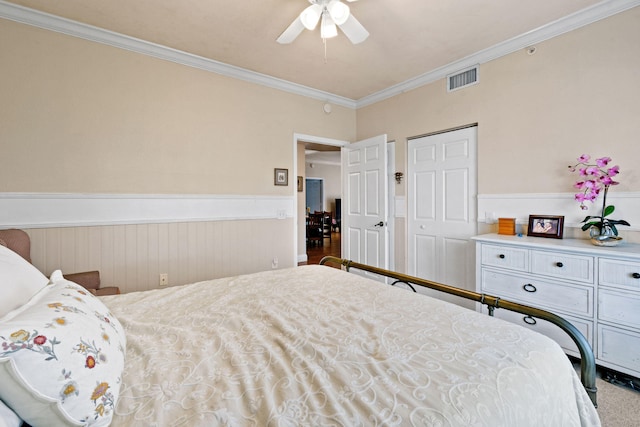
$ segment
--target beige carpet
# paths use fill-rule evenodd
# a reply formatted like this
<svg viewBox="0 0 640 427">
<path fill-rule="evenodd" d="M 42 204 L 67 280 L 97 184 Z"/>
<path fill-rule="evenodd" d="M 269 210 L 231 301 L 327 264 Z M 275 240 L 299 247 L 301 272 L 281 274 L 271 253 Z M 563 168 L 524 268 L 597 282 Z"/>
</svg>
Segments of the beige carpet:
<svg viewBox="0 0 640 427">
<path fill-rule="evenodd" d="M 616 385 L 603 380 L 598 374 L 596 381 L 598 406 L 597 410 L 603 427 L 636 427 L 640 426 L 640 391 L 628 387 Z"/>
</svg>

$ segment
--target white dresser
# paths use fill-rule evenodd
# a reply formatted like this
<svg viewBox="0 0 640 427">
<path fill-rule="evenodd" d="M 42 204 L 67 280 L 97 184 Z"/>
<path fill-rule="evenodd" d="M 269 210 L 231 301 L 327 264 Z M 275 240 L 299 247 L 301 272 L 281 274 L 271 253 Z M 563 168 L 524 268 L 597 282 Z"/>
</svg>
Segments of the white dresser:
<svg viewBox="0 0 640 427">
<path fill-rule="evenodd" d="M 548 310 L 565 318 L 583 333 L 592 346 L 597 364 L 640 378 L 640 245 L 626 243 L 614 248 L 596 247 L 587 240 L 577 239 L 555 239 L 488 234 L 474 237 L 476 244 L 476 282 L 477 292 Z M 529 327 L 556 340 L 568 354 L 579 356 L 577 348 L 571 339 L 559 328 L 551 323 L 505 310 L 497 309 L 494 316 Z"/>
</svg>

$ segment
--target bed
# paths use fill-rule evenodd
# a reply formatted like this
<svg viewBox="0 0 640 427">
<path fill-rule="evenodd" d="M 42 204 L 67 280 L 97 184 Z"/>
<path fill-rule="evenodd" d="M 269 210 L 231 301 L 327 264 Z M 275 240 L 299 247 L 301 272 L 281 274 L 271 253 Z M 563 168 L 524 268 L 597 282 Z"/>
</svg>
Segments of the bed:
<svg viewBox="0 0 640 427">
<path fill-rule="evenodd" d="M 344 261 L 343 269 L 314 265 L 268 271 L 149 291 L 95 298 L 57 272 L 24 303 L 0 318 L 0 399 L 19 417 L 35 425 L 164 426 L 600 426 L 594 405 L 595 389 L 587 383 L 588 393 L 570 361 L 554 341 L 522 327 L 449 303 L 347 272 L 346 266 L 358 265 Z M 64 326 L 51 319 L 64 317 Z M 70 368 L 56 365 L 65 359 Z M 488 299 L 499 308 L 503 302 Z M 67 332 L 77 326 L 82 332 Z"/>
</svg>

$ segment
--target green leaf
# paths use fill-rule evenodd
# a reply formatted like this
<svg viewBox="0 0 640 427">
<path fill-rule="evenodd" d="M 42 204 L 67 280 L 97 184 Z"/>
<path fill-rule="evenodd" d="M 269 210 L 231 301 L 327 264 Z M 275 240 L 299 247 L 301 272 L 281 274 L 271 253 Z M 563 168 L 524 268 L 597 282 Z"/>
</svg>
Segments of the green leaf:
<svg viewBox="0 0 640 427">
<path fill-rule="evenodd" d="M 607 216 L 614 212 L 615 208 L 613 205 L 608 205 L 610 206 L 605 207 L 603 212 L 603 216 Z"/>
<path fill-rule="evenodd" d="M 611 224 L 616 224 L 630 226 L 630 225 L 627 221 L 623 220 L 606 220 Z"/>
</svg>

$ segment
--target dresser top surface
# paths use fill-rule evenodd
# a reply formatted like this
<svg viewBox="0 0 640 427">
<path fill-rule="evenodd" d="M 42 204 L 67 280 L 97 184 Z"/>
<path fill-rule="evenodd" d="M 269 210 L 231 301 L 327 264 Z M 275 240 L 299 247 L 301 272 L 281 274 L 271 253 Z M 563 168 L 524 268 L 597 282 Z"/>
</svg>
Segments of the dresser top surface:
<svg viewBox="0 0 640 427">
<path fill-rule="evenodd" d="M 485 243 L 502 244 L 540 249 L 549 250 L 554 250 L 569 251 L 587 254 L 595 256 L 614 257 L 622 257 L 633 258 L 640 261 L 640 244 L 628 243 L 624 242 L 618 246 L 612 247 L 595 246 L 587 239 L 558 239 L 535 237 L 512 235 L 503 235 L 492 233 L 472 237 L 473 240 Z"/>
</svg>

